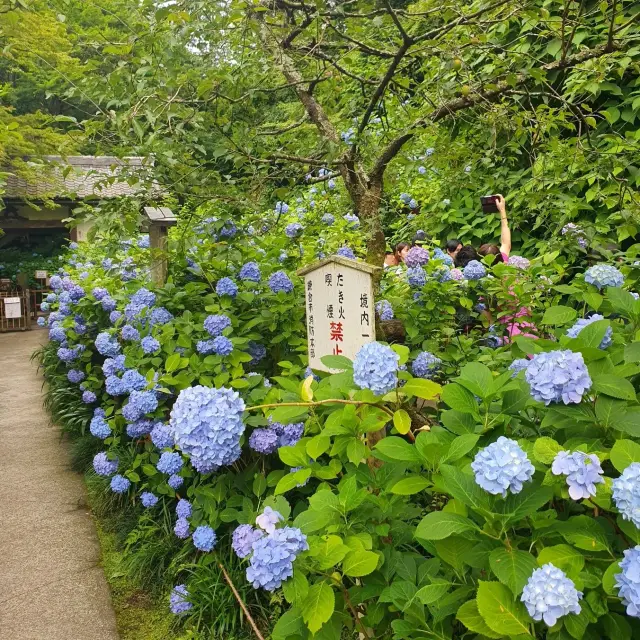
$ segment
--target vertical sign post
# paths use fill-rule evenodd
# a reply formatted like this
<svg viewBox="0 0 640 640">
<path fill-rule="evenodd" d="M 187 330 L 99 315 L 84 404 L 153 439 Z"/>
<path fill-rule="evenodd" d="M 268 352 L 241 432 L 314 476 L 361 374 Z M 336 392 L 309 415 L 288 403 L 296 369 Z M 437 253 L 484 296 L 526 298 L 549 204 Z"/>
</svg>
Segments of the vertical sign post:
<svg viewBox="0 0 640 640">
<path fill-rule="evenodd" d="M 321 358 L 328 355 L 341 355 L 353 360 L 360 348 L 366 343 L 375 341 L 376 336 L 373 291 L 373 276 L 378 268 L 368 264 L 339 256 L 332 256 L 301 269 L 297 273 L 305 278 L 305 301 L 307 322 L 309 367 L 324 371 L 333 371 L 321 362 Z"/>
<path fill-rule="evenodd" d="M 148 227 L 150 243 L 150 249 L 152 253 L 151 270 L 151 280 L 156 284 L 160 286 L 164 285 L 167 279 L 168 267 L 167 256 L 168 232 L 168 228 L 176 224 L 177 219 L 169 208 L 165 207 L 144 207 L 144 212 L 148 220 Z"/>
</svg>

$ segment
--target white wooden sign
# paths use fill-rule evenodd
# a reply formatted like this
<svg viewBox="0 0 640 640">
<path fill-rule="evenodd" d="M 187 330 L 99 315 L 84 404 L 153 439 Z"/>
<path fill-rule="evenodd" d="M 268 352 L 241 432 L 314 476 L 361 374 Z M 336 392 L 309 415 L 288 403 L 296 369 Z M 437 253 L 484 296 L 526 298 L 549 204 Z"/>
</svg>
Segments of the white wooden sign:
<svg viewBox="0 0 640 640">
<path fill-rule="evenodd" d="M 20 297 L 8 297 L 4 298 L 5 312 L 5 318 L 21 318 L 22 315 L 21 310 L 21 301 Z"/>
<path fill-rule="evenodd" d="M 47 279 L 47 271 L 45 270 L 36 270 L 35 274 L 35 278 L 38 279 Z"/>
<path fill-rule="evenodd" d="M 376 270 L 374 266 L 339 256 L 331 256 L 298 271 L 298 275 L 305 276 L 305 295 L 308 341 L 309 366 L 315 370 L 332 371 L 321 362 L 321 358 L 328 355 L 341 355 L 353 360 L 360 348 L 366 343 L 375 341 L 376 335 L 372 277 Z"/>
</svg>

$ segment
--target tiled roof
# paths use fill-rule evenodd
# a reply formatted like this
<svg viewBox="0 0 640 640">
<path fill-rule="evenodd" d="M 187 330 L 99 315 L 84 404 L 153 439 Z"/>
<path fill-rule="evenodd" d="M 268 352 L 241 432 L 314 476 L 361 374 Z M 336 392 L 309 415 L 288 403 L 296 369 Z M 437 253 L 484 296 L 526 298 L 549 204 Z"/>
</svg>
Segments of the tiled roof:
<svg viewBox="0 0 640 640">
<path fill-rule="evenodd" d="M 29 199 L 52 198 L 109 198 L 133 195 L 149 189 L 137 179 L 144 180 L 153 162 L 141 157 L 132 157 L 118 158 L 114 156 L 43 156 L 40 161 L 31 163 L 39 179 L 27 179 L 16 175 L 9 175 L 6 179 L 4 198 L 24 198 Z M 40 164 L 49 165 L 39 170 Z"/>
</svg>

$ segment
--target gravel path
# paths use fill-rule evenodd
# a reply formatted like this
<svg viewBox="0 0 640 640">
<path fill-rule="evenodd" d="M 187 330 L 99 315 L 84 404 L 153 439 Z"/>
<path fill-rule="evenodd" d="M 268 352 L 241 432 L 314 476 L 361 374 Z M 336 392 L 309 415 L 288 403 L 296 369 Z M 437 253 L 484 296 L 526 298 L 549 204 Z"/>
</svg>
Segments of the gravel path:
<svg viewBox="0 0 640 640">
<path fill-rule="evenodd" d="M 86 503 L 83 479 L 70 469 L 68 452 L 61 441 L 58 428 L 52 425 L 42 405 L 42 381 L 35 362 L 30 362 L 30 355 L 47 338 L 44 330 L 0 334 L 0 640 L 118 640 L 118 635 L 108 587 L 100 563 L 100 550 L 94 523 Z"/>
</svg>

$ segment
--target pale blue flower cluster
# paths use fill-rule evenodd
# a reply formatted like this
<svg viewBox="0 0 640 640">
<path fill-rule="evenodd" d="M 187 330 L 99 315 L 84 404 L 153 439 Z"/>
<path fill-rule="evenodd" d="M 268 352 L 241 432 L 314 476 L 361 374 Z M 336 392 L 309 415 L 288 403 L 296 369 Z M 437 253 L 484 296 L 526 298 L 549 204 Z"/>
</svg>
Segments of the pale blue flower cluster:
<svg viewBox="0 0 640 640">
<path fill-rule="evenodd" d="M 261 281 L 261 272 L 259 266 L 256 262 L 248 262 L 243 265 L 240 270 L 239 274 L 239 278 L 244 281 L 259 282 Z"/>
<path fill-rule="evenodd" d="M 509 365 L 509 369 L 513 372 L 511 377 L 515 377 L 521 371 L 526 370 L 530 362 L 530 360 L 526 358 L 520 358 L 515 360 Z"/>
<path fill-rule="evenodd" d="M 184 479 L 182 476 L 175 474 L 169 477 L 167 481 L 168 485 L 175 490 L 182 486 Z"/>
<path fill-rule="evenodd" d="M 110 485 L 111 489 L 114 493 L 122 494 L 127 492 L 129 489 L 131 484 L 130 480 L 121 475 L 117 474 L 112 477 Z"/>
<path fill-rule="evenodd" d="M 291 293 L 294 287 L 292 282 L 288 276 L 284 271 L 277 271 L 269 277 L 268 285 L 272 292 L 277 294 L 278 292 Z"/>
<path fill-rule="evenodd" d="M 209 552 L 214 549 L 217 541 L 217 537 L 215 531 L 207 525 L 200 525 L 195 530 L 192 537 L 194 545 L 198 550 L 205 552 Z"/>
<path fill-rule="evenodd" d="M 299 223 L 291 223 L 286 226 L 285 231 L 285 235 L 290 238 L 295 238 L 302 234 L 303 229 L 302 225 Z"/>
<path fill-rule="evenodd" d="M 592 284 L 599 289 L 610 286 L 613 287 L 621 287 L 624 282 L 624 275 L 617 269 L 609 265 L 601 264 L 596 264 L 595 266 L 589 267 L 585 273 L 585 282 Z"/>
<path fill-rule="evenodd" d="M 543 620 L 546 625 L 550 627 L 554 626 L 559 618 L 569 614 L 578 614 L 582 611 L 579 602 L 583 594 L 577 590 L 574 583 L 568 578 L 564 572 L 549 562 L 533 572 L 522 592 L 521 600 L 527 608 L 529 615 L 536 621 Z"/>
<path fill-rule="evenodd" d="M 116 324 L 123 316 L 122 312 L 118 311 L 119 310 L 115 310 L 110 313 L 109 318 L 109 319 L 112 324 Z"/>
<path fill-rule="evenodd" d="M 90 423 L 90 434 L 103 440 L 111 435 L 111 430 L 105 418 L 105 414 L 104 410 L 100 408 L 96 408 Z"/>
<path fill-rule="evenodd" d="M 502 495 L 505 499 L 509 491 L 516 494 L 522 490 L 524 482 L 528 482 L 533 476 L 535 469 L 525 453 L 515 440 L 501 436 L 493 443 L 478 452 L 472 462 L 471 467 L 475 474 L 476 483 L 482 488 L 493 495 Z"/>
<path fill-rule="evenodd" d="M 329 226 L 333 225 L 335 221 L 335 217 L 331 214 L 330 213 L 326 213 L 321 217 L 321 222 L 326 225 Z"/>
<path fill-rule="evenodd" d="M 594 314 L 588 318 L 584 318 L 580 319 L 567 331 L 567 335 L 572 338 L 576 338 L 584 328 L 594 322 L 605 319 L 603 315 L 598 314 Z M 613 332 L 611 327 L 609 326 L 606 331 L 604 336 L 598 348 L 605 349 L 609 347 L 612 343 L 612 336 Z"/>
<path fill-rule="evenodd" d="M 220 237 L 229 238 L 234 238 L 238 231 L 236 224 L 231 220 L 226 220 L 223 225 L 219 231 Z"/>
<path fill-rule="evenodd" d="M 189 537 L 190 533 L 190 526 L 188 520 L 185 518 L 178 518 L 174 527 L 174 532 L 177 537 L 181 539 L 185 539 Z"/>
<path fill-rule="evenodd" d="M 210 341 L 212 350 L 215 354 L 222 356 L 226 356 L 232 353 L 234 348 L 232 343 L 230 339 L 224 336 L 218 336 Z"/>
<path fill-rule="evenodd" d="M 40 303 L 40 309 L 41 311 L 46 312 L 50 310 L 50 306 L 48 302 L 44 301 Z"/>
<path fill-rule="evenodd" d="M 286 214 L 289 210 L 289 208 L 288 204 L 284 202 L 278 201 L 275 206 L 275 209 L 276 213 L 282 214 Z"/>
<path fill-rule="evenodd" d="M 420 266 L 415 266 L 417 267 L 408 268 L 406 274 L 409 285 L 414 288 L 421 288 L 425 285 L 427 280 L 425 270 Z"/>
<path fill-rule="evenodd" d="M 86 377 L 85 373 L 79 370 L 72 369 L 67 372 L 67 379 L 72 383 L 79 383 L 83 381 Z"/>
<path fill-rule="evenodd" d="M 135 369 L 130 369 L 125 371 L 122 377 L 122 385 L 125 393 L 131 393 L 134 391 L 142 391 L 147 385 L 147 381 L 145 377 Z"/>
<path fill-rule="evenodd" d="M 219 296 L 228 295 L 233 298 L 237 295 L 238 291 L 238 287 L 232 279 L 228 277 L 223 277 L 217 282 L 216 287 L 216 292 Z"/>
<path fill-rule="evenodd" d="M 151 336 L 145 336 L 141 341 L 141 345 L 142 349 L 145 354 L 149 354 L 157 352 L 160 348 L 160 344 L 158 340 Z"/>
<path fill-rule="evenodd" d="M 157 496 L 150 492 L 143 492 L 140 496 L 141 504 L 146 508 L 150 508 L 156 505 L 159 500 Z"/>
<path fill-rule="evenodd" d="M 423 248 L 419 246 L 413 246 L 407 253 L 404 259 L 405 264 L 409 268 L 421 266 L 426 265 L 429 261 L 430 257 L 428 251 Z"/>
<path fill-rule="evenodd" d="M 341 247 L 336 251 L 336 255 L 350 259 L 356 259 L 356 256 L 354 252 L 350 247 L 344 246 L 342 247 Z"/>
<path fill-rule="evenodd" d="M 478 280 L 486 276 L 486 269 L 483 264 L 476 260 L 472 260 L 463 268 L 463 273 L 464 277 L 468 280 Z"/>
<path fill-rule="evenodd" d="M 399 357 L 390 347 L 377 342 L 372 342 L 363 345 L 356 355 L 354 362 L 354 381 L 361 389 L 368 388 L 376 395 L 383 395 L 396 388 Z"/>
<path fill-rule="evenodd" d="M 46 319 L 43 317 L 38 317 L 36 321 L 38 326 L 43 327 L 47 326 L 46 325 Z"/>
<path fill-rule="evenodd" d="M 249 438 L 249 444 L 250 448 L 259 453 L 266 454 L 272 454 L 278 447 L 279 436 L 276 432 L 269 428 L 257 428 L 259 429 L 254 429 Z"/>
<path fill-rule="evenodd" d="M 213 340 L 201 340 L 196 343 L 196 350 L 199 354 L 204 355 L 210 355 L 214 353 L 214 347 Z"/>
<path fill-rule="evenodd" d="M 63 343 L 66 339 L 66 332 L 65 328 L 55 323 L 50 326 L 49 333 L 49 340 Z"/>
<path fill-rule="evenodd" d="M 134 341 L 138 341 L 140 337 L 139 331 L 136 328 L 129 324 L 127 324 L 122 327 L 121 332 L 121 336 L 123 340 Z"/>
<path fill-rule="evenodd" d="M 176 506 L 176 514 L 178 518 L 186 519 L 191 517 L 192 513 L 192 506 L 190 502 L 185 499 L 180 499 Z"/>
<path fill-rule="evenodd" d="M 169 322 L 173 319 L 173 315 L 164 307 L 156 307 L 151 310 L 149 317 L 149 322 L 150 326 L 154 326 L 163 325 Z"/>
<path fill-rule="evenodd" d="M 280 587 L 282 583 L 293 575 L 293 563 L 299 553 L 309 548 L 306 537 L 299 529 L 291 527 L 283 527 L 253 542 L 250 564 L 246 571 L 247 580 L 252 583 L 254 588 L 262 588 L 268 591 L 272 591 Z"/>
<path fill-rule="evenodd" d="M 83 345 L 78 345 L 74 348 L 60 347 L 57 351 L 57 355 L 60 360 L 66 363 L 70 363 L 76 360 L 80 355 L 84 349 Z"/>
<path fill-rule="evenodd" d="M 381 321 L 388 321 L 394 319 L 394 312 L 392 307 L 390 303 L 386 300 L 381 300 L 375 304 L 375 309 Z"/>
<path fill-rule="evenodd" d="M 241 418 L 245 405 L 237 392 L 226 388 L 214 389 L 202 386 L 196 386 L 182 390 L 173 406 L 170 416 L 170 423 L 176 444 L 183 452 L 190 456 L 192 465 L 202 473 L 208 473 L 222 466 L 232 464 L 241 454 L 239 440 L 245 428 Z"/>
<path fill-rule="evenodd" d="M 412 364 L 412 372 L 414 376 L 422 378 L 431 378 L 436 373 L 440 366 L 442 361 L 432 353 L 423 350 L 415 359 Z"/>
<path fill-rule="evenodd" d="M 136 439 L 141 438 L 149 434 L 153 426 L 153 422 L 151 420 L 143 419 L 134 422 L 127 425 L 126 430 L 127 435 L 132 439 Z"/>
<path fill-rule="evenodd" d="M 96 401 L 97 397 L 95 393 L 89 390 L 85 390 L 82 395 L 82 399 L 85 404 L 90 404 Z"/>
<path fill-rule="evenodd" d="M 561 451 L 556 456 L 552 464 L 551 470 L 554 475 L 565 475 L 570 497 L 574 500 L 586 499 L 597 494 L 595 484 L 604 483 L 602 476 L 603 472 L 599 459 L 596 454 L 588 454 L 578 451 L 571 453 L 567 451 Z"/>
<path fill-rule="evenodd" d="M 237 556 L 242 559 L 248 556 L 252 551 L 252 547 L 255 542 L 264 536 L 264 533 L 258 529 L 254 529 L 250 524 L 244 524 L 237 527 L 234 531 L 232 537 L 232 547 Z"/>
<path fill-rule="evenodd" d="M 581 353 L 574 352 L 567 350 L 559 350 L 535 355 L 528 365 L 525 374 L 525 378 L 530 387 L 532 398 L 548 405 L 553 402 L 561 402 L 568 404 L 581 402 L 583 394 L 591 388 L 592 382 Z"/>
<path fill-rule="evenodd" d="M 110 460 L 108 457 L 106 452 L 100 452 L 93 457 L 93 467 L 96 474 L 102 476 L 111 476 L 116 472 L 118 465 L 118 459 Z"/>
<path fill-rule="evenodd" d="M 437 260 L 441 260 L 446 265 L 452 267 L 454 264 L 453 258 L 439 248 L 434 249 L 433 258 Z"/>
<path fill-rule="evenodd" d="M 612 486 L 612 496 L 618 510 L 624 519 L 631 521 L 640 530 L 640 463 L 634 462 L 624 469 L 622 475 L 614 480 Z"/>
<path fill-rule="evenodd" d="M 160 472 L 169 475 L 177 474 L 182 469 L 183 461 L 181 455 L 176 452 L 165 451 L 161 455 L 156 467 Z"/>
<path fill-rule="evenodd" d="M 190 610 L 194 606 L 188 601 L 189 593 L 185 584 L 175 586 L 170 596 L 170 609 L 173 614 L 177 615 L 181 615 Z"/>
<path fill-rule="evenodd" d="M 530 262 L 527 258 L 520 256 L 514 255 L 509 256 L 507 264 L 515 267 L 522 270 L 527 270 L 530 266 Z"/>
<path fill-rule="evenodd" d="M 174 446 L 173 432 L 169 426 L 161 422 L 156 422 L 150 433 L 151 440 L 156 448 L 161 449 L 169 448 Z"/>
<path fill-rule="evenodd" d="M 266 347 L 263 345 L 254 341 L 250 341 L 247 346 L 247 351 L 252 357 L 251 361 L 248 363 L 254 365 L 261 361 L 266 355 Z"/>
<path fill-rule="evenodd" d="M 148 234 L 145 234 L 140 236 L 137 240 L 137 244 L 138 248 L 142 249 L 146 249 L 150 248 L 150 238 Z"/>
<path fill-rule="evenodd" d="M 618 564 L 622 572 L 614 575 L 619 596 L 622 600 L 622 604 L 626 607 L 626 613 L 631 617 L 640 618 L 640 545 L 630 549 L 624 550 L 624 559 Z"/>
<path fill-rule="evenodd" d="M 122 407 L 122 416 L 129 422 L 134 422 L 140 419 L 146 414 L 153 412 L 158 407 L 158 401 L 154 392 L 150 391 L 134 391 L 130 394 L 128 402 Z"/>
<path fill-rule="evenodd" d="M 360 227 L 360 220 L 358 216 L 354 214 L 346 214 L 342 217 L 348 224 L 349 228 L 355 229 Z"/>
<path fill-rule="evenodd" d="M 120 345 L 115 337 L 106 332 L 102 332 L 96 337 L 95 346 L 99 353 L 104 356 L 114 358 L 120 354 Z"/>
</svg>

